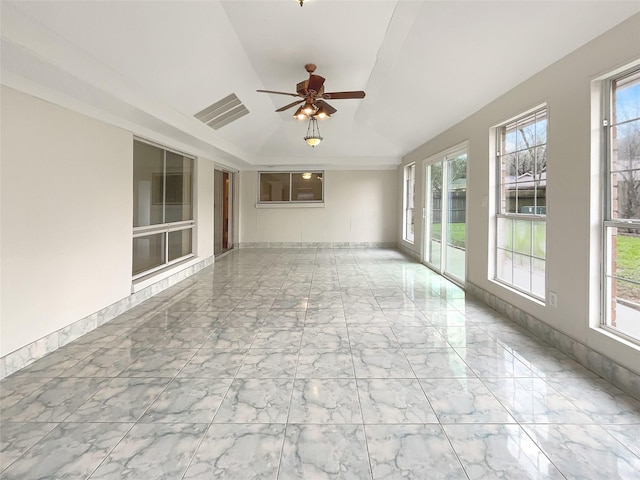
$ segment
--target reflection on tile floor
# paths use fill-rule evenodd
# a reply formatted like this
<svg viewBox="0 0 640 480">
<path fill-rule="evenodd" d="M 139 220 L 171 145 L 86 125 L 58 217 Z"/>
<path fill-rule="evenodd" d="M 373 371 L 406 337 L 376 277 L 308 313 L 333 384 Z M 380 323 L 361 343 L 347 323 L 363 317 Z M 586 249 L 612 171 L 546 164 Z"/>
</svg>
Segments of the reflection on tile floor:
<svg viewBox="0 0 640 480">
<path fill-rule="evenodd" d="M 394 250 L 257 249 L 233 251 L 208 268 L 0 382 L 0 477 L 4 479 L 392 479 L 640 479 L 640 403 L 464 294 L 461 289 Z"/>
</svg>

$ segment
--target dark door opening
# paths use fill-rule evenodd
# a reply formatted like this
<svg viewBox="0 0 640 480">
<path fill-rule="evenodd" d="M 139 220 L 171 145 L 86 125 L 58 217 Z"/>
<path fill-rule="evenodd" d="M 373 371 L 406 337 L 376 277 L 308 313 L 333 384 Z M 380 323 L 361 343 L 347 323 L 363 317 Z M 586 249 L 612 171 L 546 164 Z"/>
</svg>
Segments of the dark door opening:
<svg viewBox="0 0 640 480">
<path fill-rule="evenodd" d="M 215 170 L 214 175 L 214 254 L 219 255 L 233 248 L 232 233 L 232 214 L 233 182 L 233 174 L 225 171 Z"/>
</svg>

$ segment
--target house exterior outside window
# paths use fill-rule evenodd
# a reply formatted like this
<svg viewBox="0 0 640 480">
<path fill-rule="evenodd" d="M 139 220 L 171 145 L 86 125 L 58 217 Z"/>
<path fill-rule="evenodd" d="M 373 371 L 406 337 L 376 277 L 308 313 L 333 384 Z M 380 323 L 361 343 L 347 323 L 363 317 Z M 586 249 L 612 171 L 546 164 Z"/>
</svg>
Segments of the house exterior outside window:
<svg viewBox="0 0 640 480">
<path fill-rule="evenodd" d="M 496 132 L 497 202 L 496 223 L 495 280 L 527 296 L 544 301 L 546 292 L 546 198 L 547 176 L 547 107 L 543 106 L 497 127 Z"/>
<path fill-rule="evenodd" d="M 604 181 L 605 202 L 603 228 L 604 235 L 603 288 L 604 294 L 602 324 L 613 332 L 635 342 L 640 341 L 640 66 L 636 66 L 605 80 L 603 84 L 603 117 L 602 121 L 604 146 Z"/>
</svg>

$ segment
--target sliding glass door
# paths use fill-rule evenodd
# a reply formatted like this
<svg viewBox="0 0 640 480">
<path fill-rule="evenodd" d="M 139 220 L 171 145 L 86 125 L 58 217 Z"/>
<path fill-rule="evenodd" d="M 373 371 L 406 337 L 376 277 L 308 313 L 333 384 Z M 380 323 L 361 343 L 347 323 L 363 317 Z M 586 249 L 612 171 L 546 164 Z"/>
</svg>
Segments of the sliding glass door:
<svg viewBox="0 0 640 480">
<path fill-rule="evenodd" d="M 425 260 L 432 268 L 441 271 L 442 241 L 442 196 L 443 174 L 442 162 L 439 162 L 427 165 L 427 171 L 426 175 L 427 183 L 426 193 L 427 205 L 425 210 L 427 213 L 427 222 L 425 222 L 427 231 L 425 237 L 427 241 Z"/>
<path fill-rule="evenodd" d="M 460 284 L 464 284 L 466 273 L 466 176 L 467 156 L 466 147 L 443 156 L 430 159 L 426 166 L 426 173 L 425 236 L 424 261 L 428 266 Z"/>
</svg>

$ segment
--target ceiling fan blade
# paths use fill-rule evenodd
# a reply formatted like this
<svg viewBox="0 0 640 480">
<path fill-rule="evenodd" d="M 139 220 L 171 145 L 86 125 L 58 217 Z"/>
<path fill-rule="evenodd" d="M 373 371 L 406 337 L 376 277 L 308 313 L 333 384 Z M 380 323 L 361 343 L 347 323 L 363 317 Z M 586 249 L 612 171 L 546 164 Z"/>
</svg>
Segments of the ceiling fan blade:
<svg viewBox="0 0 640 480">
<path fill-rule="evenodd" d="M 322 77 L 317 75 L 310 74 L 310 77 L 308 81 L 307 88 L 308 91 L 313 91 L 317 94 L 320 90 L 325 82 L 325 78 Z"/>
<path fill-rule="evenodd" d="M 255 90 L 258 92 L 265 93 L 269 93 L 283 95 L 287 95 L 295 97 L 299 97 L 302 95 L 292 93 L 275 91 L 265 90 Z"/>
<path fill-rule="evenodd" d="M 365 91 L 350 91 L 346 92 L 335 92 L 325 93 L 322 98 L 329 99 L 360 99 L 365 97 Z"/>
<path fill-rule="evenodd" d="M 318 100 L 314 103 L 320 108 L 320 107 L 324 107 L 324 110 L 330 115 L 331 115 L 337 112 L 337 109 L 336 109 L 323 100 Z"/>
<path fill-rule="evenodd" d="M 278 112 L 281 112 L 286 110 L 305 101 L 305 99 L 303 99 L 291 103 L 276 110 L 274 111 Z"/>
</svg>

